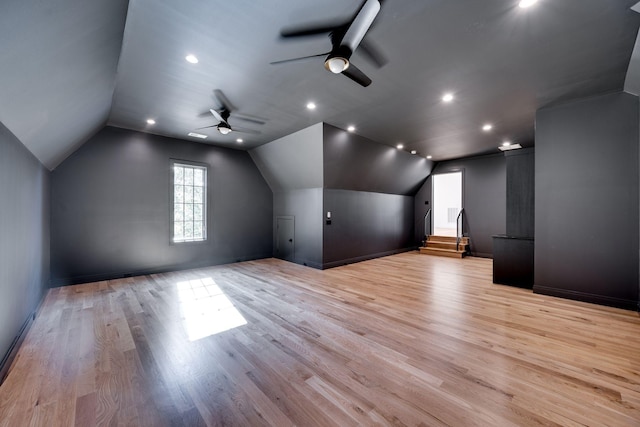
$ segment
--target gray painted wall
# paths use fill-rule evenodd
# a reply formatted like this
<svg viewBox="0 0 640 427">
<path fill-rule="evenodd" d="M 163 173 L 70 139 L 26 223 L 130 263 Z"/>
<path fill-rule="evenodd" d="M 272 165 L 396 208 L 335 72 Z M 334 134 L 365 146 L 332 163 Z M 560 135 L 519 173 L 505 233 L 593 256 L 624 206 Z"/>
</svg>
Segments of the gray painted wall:
<svg viewBox="0 0 640 427">
<path fill-rule="evenodd" d="M 535 208 L 535 274 L 534 291 L 599 303 L 634 308 L 638 299 L 638 267 L 639 257 L 638 228 L 639 208 L 638 204 L 639 180 L 638 146 L 639 140 L 639 106 L 637 97 L 626 93 L 615 93 L 538 111 L 536 119 L 535 182 L 536 189 Z"/>
<path fill-rule="evenodd" d="M 324 205 L 325 217 L 327 211 L 331 211 L 331 225 L 327 224 L 325 219 L 323 238 L 323 266 L 327 268 L 409 250 L 413 247 L 414 198 L 409 196 L 344 190 L 324 189 Z"/>
<path fill-rule="evenodd" d="M 295 216 L 295 262 L 319 268 L 335 266 L 405 250 L 413 246 L 413 195 L 431 171 L 433 162 L 367 139 L 326 124 L 321 123 L 252 150 L 251 155 L 274 192 L 274 215 L 273 222 L 275 246 L 277 216 Z M 338 219 L 330 225 L 325 224 L 326 211 L 334 209 Z"/>
<path fill-rule="evenodd" d="M 323 132 L 323 123 L 319 123 L 254 149 L 249 152 L 271 189 L 275 192 L 306 188 L 321 188 L 323 184 L 323 150 L 322 146 Z"/>
<path fill-rule="evenodd" d="M 304 189 L 273 193 L 274 207 L 274 241 L 273 245 L 275 249 L 276 227 L 276 217 L 281 216 L 294 216 L 294 240 L 294 262 L 316 268 L 322 268 L 322 249 L 323 237 L 322 218 L 323 189 L 318 187 L 313 189 Z"/>
<path fill-rule="evenodd" d="M 326 268 L 404 251 L 417 246 L 413 239 L 414 229 L 414 195 L 420 188 L 431 171 L 433 162 L 392 147 L 379 143 L 324 123 L 324 210 L 321 217 L 324 224 L 323 243 L 323 266 Z M 331 224 L 326 223 L 326 211 L 332 212 Z"/>
<path fill-rule="evenodd" d="M 418 191 L 433 168 L 433 162 L 422 157 L 385 145 L 377 143 L 359 135 L 345 131 L 324 123 L 324 188 L 407 195 L 413 195 Z"/>
<path fill-rule="evenodd" d="M 131 274 L 189 268 L 272 256 L 272 193 L 248 153 L 110 127 L 106 127 L 52 172 L 52 258 L 51 271 L 53 284 L 59 284 L 95 280 Z M 205 243 L 169 244 L 169 163 L 171 158 L 209 164 L 208 239 Z"/>
<path fill-rule="evenodd" d="M 425 235 L 425 215 L 427 214 L 428 210 L 432 208 L 432 180 L 430 176 L 418 191 L 414 197 L 414 245 L 420 245 Z"/>
<path fill-rule="evenodd" d="M 50 174 L 44 167 L 18 140 L 4 125 L 0 124 L 0 234 L 0 313 L 0 361 L 2 360 L 31 313 L 36 309 L 48 286 L 49 277 L 50 195 Z"/>
<path fill-rule="evenodd" d="M 506 161 L 502 154 L 491 155 L 455 160 L 439 163 L 434 167 L 433 174 L 463 170 L 463 205 L 465 212 L 464 232 L 470 237 L 470 250 L 474 256 L 492 257 L 492 235 L 505 234 L 506 220 Z M 430 176 L 417 194 L 415 200 L 415 209 L 416 221 L 414 227 L 416 232 L 414 239 L 418 242 L 423 236 L 423 216 L 432 205 L 431 190 L 432 180 Z M 429 205 L 425 205 L 425 201 L 429 201 Z"/>
</svg>

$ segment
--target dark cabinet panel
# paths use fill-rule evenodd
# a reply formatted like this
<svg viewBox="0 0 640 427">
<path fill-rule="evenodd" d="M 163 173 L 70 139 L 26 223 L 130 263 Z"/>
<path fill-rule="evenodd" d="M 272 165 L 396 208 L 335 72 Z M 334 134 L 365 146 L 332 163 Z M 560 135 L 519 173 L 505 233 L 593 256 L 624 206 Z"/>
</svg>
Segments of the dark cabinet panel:
<svg viewBox="0 0 640 427">
<path fill-rule="evenodd" d="M 493 249 L 494 253 L 493 268 L 493 282 L 499 284 L 509 285 L 527 288 L 533 288 L 534 266 L 534 240 L 531 238 L 520 238 L 505 236 L 493 236 Z"/>
</svg>

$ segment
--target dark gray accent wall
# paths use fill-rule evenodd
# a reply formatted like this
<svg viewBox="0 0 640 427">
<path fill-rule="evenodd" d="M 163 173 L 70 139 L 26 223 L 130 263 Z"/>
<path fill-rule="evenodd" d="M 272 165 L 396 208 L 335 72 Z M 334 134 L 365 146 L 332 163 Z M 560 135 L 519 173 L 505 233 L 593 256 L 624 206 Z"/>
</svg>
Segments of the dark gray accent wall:
<svg viewBox="0 0 640 427">
<path fill-rule="evenodd" d="M 0 307 L 0 372 L 6 356 L 27 320 L 37 307 L 48 287 L 49 276 L 50 198 L 50 174 L 45 168 L 4 125 L 0 124 L 0 237 Z"/>
<path fill-rule="evenodd" d="M 281 216 L 294 216 L 294 262 L 316 268 L 322 268 L 322 251 L 323 237 L 322 218 L 323 188 L 312 188 L 278 192 L 274 192 L 273 197 L 274 203 L 273 207 L 274 213 L 274 248 L 275 246 L 275 237 L 276 217 Z"/>
<path fill-rule="evenodd" d="M 414 198 L 414 241 L 416 245 L 420 245 L 425 236 L 425 216 L 432 207 L 432 179 L 429 177 L 415 195 Z"/>
<path fill-rule="evenodd" d="M 414 231 L 414 195 L 421 187 L 433 167 L 432 161 L 389 146 L 377 143 L 366 138 L 324 123 L 323 147 L 324 167 L 324 209 L 322 213 L 323 229 L 323 267 L 327 268 L 404 251 L 416 247 L 413 237 Z M 330 224 L 327 223 L 326 212 L 331 212 Z"/>
<path fill-rule="evenodd" d="M 359 135 L 345 131 L 324 123 L 324 188 L 407 195 L 414 195 L 424 182 L 433 167 L 433 162 L 422 157 L 385 145 L 377 143 Z"/>
<path fill-rule="evenodd" d="M 492 235 L 505 234 L 506 214 L 506 162 L 503 154 L 496 154 L 455 160 L 438 163 L 434 169 L 433 174 L 463 171 L 463 205 L 465 213 L 464 222 L 464 231 L 470 238 L 470 249 L 473 256 L 492 257 Z M 419 240 L 423 238 L 422 218 L 432 203 L 431 194 L 432 178 L 428 178 L 416 197 L 415 211 L 417 216 L 415 226 L 416 232 L 415 239 Z M 429 201 L 429 205 L 425 205 L 425 201 Z"/>
<path fill-rule="evenodd" d="M 523 237 L 534 238 L 535 216 L 535 154 L 533 148 L 529 148 L 505 152 L 507 173 L 506 214 L 506 235 L 514 237 Z"/>
<path fill-rule="evenodd" d="M 248 153 L 110 127 L 106 127 L 52 172 L 52 282 L 57 285 L 144 273 L 196 267 L 272 256 L 272 222 L 273 206 L 272 193 Z M 209 166 L 208 237 L 207 242 L 171 244 L 169 235 L 170 159 L 186 160 L 205 163 Z"/>
<path fill-rule="evenodd" d="M 534 291 L 547 294 L 630 308 L 635 308 L 638 300 L 639 224 L 638 194 L 639 190 L 639 105 L 637 97 L 626 93 L 615 93 L 537 111 L 536 119 L 535 182 L 536 189 L 535 208 L 535 268 Z"/>
<path fill-rule="evenodd" d="M 324 204 L 323 267 L 327 268 L 413 249 L 414 198 L 410 196 L 343 190 L 324 189 Z M 326 211 L 331 212 L 331 224 L 327 224 Z"/>
</svg>

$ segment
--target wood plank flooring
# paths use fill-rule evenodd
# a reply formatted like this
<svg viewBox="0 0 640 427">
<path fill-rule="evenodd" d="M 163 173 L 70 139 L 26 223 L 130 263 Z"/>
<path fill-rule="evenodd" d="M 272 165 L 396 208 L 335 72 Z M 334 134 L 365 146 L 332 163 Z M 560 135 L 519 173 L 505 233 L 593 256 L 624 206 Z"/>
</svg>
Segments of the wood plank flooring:
<svg viewBox="0 0 640 427">
<path fill-rule="evenodd" d="M 4 383 L 0 388 L 0 426 L 186 425 L 291 426 L 420 425 L 424 426 L 597 425 L 640 426 L 640 321 L 638 313 L 532 294 L 531 291 L 491 284 L 492 261 L 478 258 L 452 259 L 423 256 L 412 252 L 321 271 L 273 259 L 51 289 Z"/>
</svg>

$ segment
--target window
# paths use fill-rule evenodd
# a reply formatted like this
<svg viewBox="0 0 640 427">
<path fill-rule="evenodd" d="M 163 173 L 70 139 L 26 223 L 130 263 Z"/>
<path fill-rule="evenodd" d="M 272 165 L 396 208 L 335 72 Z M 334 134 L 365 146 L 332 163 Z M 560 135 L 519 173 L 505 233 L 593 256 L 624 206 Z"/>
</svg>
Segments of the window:
<svg viewBox="0 0 640 427">
<path fill-rule="evenodd" d="M 207 168 L 203 166 L 172 161 L 172 227 L 171 234 L 172 242 L 184 242 L 205 241 L 207 236 L 206 211 L 206 198 Z"/>
</svg>

